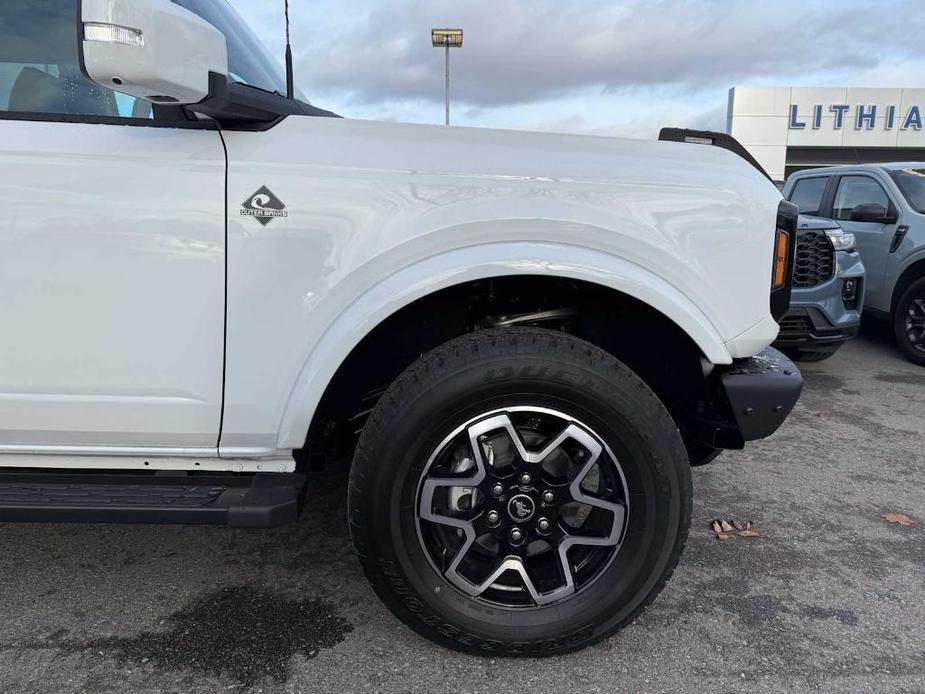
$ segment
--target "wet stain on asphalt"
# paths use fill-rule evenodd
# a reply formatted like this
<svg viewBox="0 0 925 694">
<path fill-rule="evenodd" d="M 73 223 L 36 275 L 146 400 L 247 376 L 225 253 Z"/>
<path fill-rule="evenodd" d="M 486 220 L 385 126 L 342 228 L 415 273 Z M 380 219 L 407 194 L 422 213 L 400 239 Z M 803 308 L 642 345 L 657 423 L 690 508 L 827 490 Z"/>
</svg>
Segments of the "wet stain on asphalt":
<svg viewBox="0 0 925 694">
<path fill-rule="evenodd" d="M 887 373 L 882 373 L 874 376 L 877 381 L 894 384 L 901 384 L 917 386 L 925 385 L 925 375 L 919 374 L 899 373 L 895 374 Z"/>
<path fill-rule="evenodd" d="M 321 599 L 294 600 L 281 595 L 246 586 L 234 586 L 221 589 L 165 618 L 161 623 L 168 627 L 167 631 L 141 633 L 131 637 L 112 637 L 89 640 L 53 638 L 29 646 L 43 648 L 54 647 L 65 653 L 102 652 L 121 662 L 132 662 L 174 672 L 201 671 L 217 676 L 230 676 L 243 685 L 252 685 L 269 677 L 280 682 L 287 679 L 290 659 L 298 653 L 307 658 L 315 657 L 320 649 L 332 647 L 342 641 L 353 628 L 328 601 Z"/>
<path fill-rule="evenodd" d="M 898 561 L 908 563 L 915 566 L 925 566 L 925 536 L 920 532 L 914 532 L 908 536 L 900 539 L 887 540 L 881 542 L 888 556 L 894 558 Z M 893 532 L 902 532 L 897 529 L 893 529 Z M 923 579 L 923 586 L 925 586 L 925 579 Z"/>
<path fill-rule="evenodd" d="M 834 618 L 841 623 L 852 626 L 857 626 L 859 621 L 856 613 L 852 610 L 848 609 L 826 608 L 815 606 L 807 606 L 802 609 L 803 614 L 813 619 L 822 620 Z"/>
<path fill-rule="evenodd" d="M 810 372 L 804 372 L 805 388 L 824 393 L 828 395 L 845 387 L 845 381 L 840 377 L 830 374 Z"/>
<path fill-rule="evenodd" d="M 815 620 L 834 619 L 843 624 L 856 627 L 860 619 L 854 610 L 801 604 L 795 600 L 789 605 L 777 597 L 766 594 L 752 594 L 749 584 L 743 577 L 725 575 L 697 584 L 697 590 L 704 595 L 714 594 L 711 601 L 725 611 L 735 615 L 747 626 L 756 627 L 763 623 L 772 621 L 795 610 L 805 616 Z"/>
<path fill-rule="evenodd" d="M 776 620 L 781 613 L 789 612 L 782 601 L 775 596 L 764 594 L 743 596 L 739 595 L 726 594 L 718 597 L 718 603 L 721 608 L 738 616 L 746 626 L 755 626 L 761 623 Z"/>
<path fill-rule="evenodd" d="M 734 595 L 747 595 L 751 590 L 747 581 L 743 577 L 729 576 L 721 576 L 708 581 L 701 583 L 697 586 L 701 591 L 718 592 Z"/>
</svg>

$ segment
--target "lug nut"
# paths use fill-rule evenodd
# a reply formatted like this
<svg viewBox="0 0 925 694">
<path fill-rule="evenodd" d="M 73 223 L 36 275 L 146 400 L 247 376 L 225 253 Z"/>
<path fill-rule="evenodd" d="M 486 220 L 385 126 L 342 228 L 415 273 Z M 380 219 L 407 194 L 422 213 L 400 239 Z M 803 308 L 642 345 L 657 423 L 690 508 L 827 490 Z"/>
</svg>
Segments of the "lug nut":
<svg viewBox="0 0 925 694">
<path fill-rule="evenodd" d="M 487 520 L 490 525 L 494 526 L 498 524 L 500 520 L 500 517 L 498 512 L 494 510 L 488 512 L 487 516 Z"/>
<path fill-rule="evenodd" d="M 492 486 L 491 492 L 493 496 L 497 497 L 501 496 L 504 490 L 503 485 L 497 483 Z"/>
<path fill-rule="evenodd" d="M 520 478 L 520 483 L 523 485 L 528 485 L 531 483 L 532 479 L 529 473 L 523 473 Z"/>
<path fill-rule="evenodd" d="M 537 527 L 539 531 L 544 532 L 548 532 L 550 528 L 550 523 L 548 519 L 544 518 L 540 518 L 537 522 Z"/>
<path fill-rule="evenodd" d="M 518 544 L 523 541 L 524 536 L 522 531 L 518 528 L 513 528 L 510 532 L 509 536 L 512 544 Z"/>
<path fill-rule="evenodd" d="M 552 503 L 554 500 L 554 495 L 552 491 L 545 491 L 543 495 L 543 501 L 548 504 Z"/>
</svg>

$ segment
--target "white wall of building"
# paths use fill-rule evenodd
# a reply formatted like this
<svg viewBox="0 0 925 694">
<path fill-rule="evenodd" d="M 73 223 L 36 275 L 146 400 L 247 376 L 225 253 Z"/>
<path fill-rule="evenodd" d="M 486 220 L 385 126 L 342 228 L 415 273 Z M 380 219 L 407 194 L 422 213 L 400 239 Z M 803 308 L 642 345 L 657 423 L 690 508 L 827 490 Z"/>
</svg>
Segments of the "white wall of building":
<svg viewBox="0 0 925 694">
<path fill-rule="evenodd" d="M 727 131 L 749 150 L 775 180 L 784 180 L 788 147 L 820 147 L 824 148 L 859 147 L 892 148 L 897 147 L 925 147 L 925 128 L 921 127 L 925 114 L 925 89 L 774 87 L 734 87 L 730 89 L 727 113 Z M 863 114 L 874 113 L 874 118 L 858 118 L 859 111 Z M 839 128 L 838 112 L 842 111 L 842 121 Z"/>
</svg>

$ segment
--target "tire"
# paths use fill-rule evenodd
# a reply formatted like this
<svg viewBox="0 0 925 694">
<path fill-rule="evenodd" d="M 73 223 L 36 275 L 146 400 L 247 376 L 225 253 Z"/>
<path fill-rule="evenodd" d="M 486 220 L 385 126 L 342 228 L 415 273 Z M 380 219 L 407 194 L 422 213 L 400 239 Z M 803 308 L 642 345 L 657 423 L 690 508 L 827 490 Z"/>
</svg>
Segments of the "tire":
<svg viewBox="0 0 925 694">
<path fill-rule="evenodd" d="M 808 362 L 819 362 L 824 361 L 834 356 L 835 351 L 827 352 L 797 351 L 790 357 L 795 361 Z"/>
<path fill-rule="evenodd" d="M 925 366 L 925 276 L 914 281 L 902 294 L 896 304 L 893 315 L 894 332 L 898 346 L 908 360 L 916 364 Z"/>
<path fill-rule="evenodd" d="M 352 538 L 364 570 L 376 593 L 401 620 L 425 637 L 451 648 L 477 654 L 550 656 L 572 651 L 603 639 L 634 619 L 657 595 L 675 569 L 689 531 L 692 499 L 691 476 L 687 454 L 674 422 L 654 393 L 627 367 L 593 345 L 563 333 L 533 328 L 509 328 L 469 334 L 440 346 L 411 365 L 383 394 L 361 435 L 351 471 L 348 501 Z M 472 486 L 443 486 L 451 462 L 460 482 Z M 515 546 L 515 528 L 524 531 L 523 545 Z M 493 509 L 499 516 L 499 527 L 490 530 Z M 502 562 L 512 570 L 496 576 Z M 463 528 L 444 509 L 460 516 Z M 549 536 L 540 535 L 544 518 Z M 471 544 L 468 538 L 488 529 Z"/>
</svg>

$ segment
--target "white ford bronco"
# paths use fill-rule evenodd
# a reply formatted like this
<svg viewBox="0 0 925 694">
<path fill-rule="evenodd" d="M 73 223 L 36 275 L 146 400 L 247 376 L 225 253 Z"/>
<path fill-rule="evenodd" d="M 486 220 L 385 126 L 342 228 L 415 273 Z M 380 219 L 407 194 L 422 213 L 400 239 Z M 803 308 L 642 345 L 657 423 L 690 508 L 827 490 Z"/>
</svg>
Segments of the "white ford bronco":
<svg viewBox="0 0 925 694">
<path fill-rule="evenodd" d="M 691 467 L 774 432 L 793 408 L 803 384 L 798 369 L 769 347 L 789 302 L 796 211 L 724 136 L 667 131 L 660 142 L 355 121 L 309 106 L 224 0 L 47 0 L 5 3 L 0 11 L 0 171 L 0 521 L 214 523 L 265 528 L 297 519 L 311 472 L 349 463 L 348 513 L 354 543 L 373 588 L 400 619 L 432 640 L 471 652 L 552 654 L 578 648 L 617 630 L 653 600 L 679 560 L 691 517 Z"/>
</svg>

